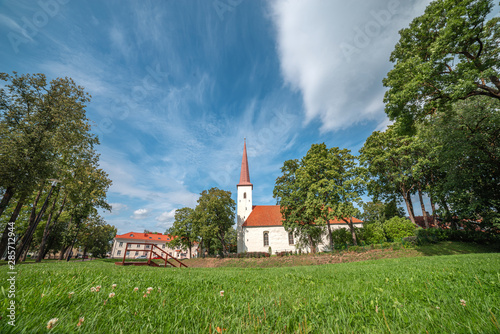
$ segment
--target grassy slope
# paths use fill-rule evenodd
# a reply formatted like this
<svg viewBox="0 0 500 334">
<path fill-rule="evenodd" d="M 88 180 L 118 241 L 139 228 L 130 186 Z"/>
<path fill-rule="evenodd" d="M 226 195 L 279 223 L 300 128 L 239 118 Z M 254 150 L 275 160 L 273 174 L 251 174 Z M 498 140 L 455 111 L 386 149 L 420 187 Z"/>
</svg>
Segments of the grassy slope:
<svg viewBox="0 0 500 334">
<path fill-rule="evenodd" d="M 433 333 L 454 332 L 497 333 L 495 322 L 500 319 L 500 253 L 484 253 L 425 257 L 399 258 L 318 266 L 270 268 L 199 268 L 177 269 L 138 267 L 124 267 L 101 261 L 74 263 L 47 263 L 18 266 L 16 306 L 17 326 L 13 329 L 7 324 L 6 311 L 8 299 L 3 295 L 0 304 L 0 332 L 49 332 L 45 327 L 49 319 L 57 317 L 59 321 L 52 333 L 90 333 L 217 333 L 217 327 L 226 328 L 228 333 L 257 333 L 352 332 Z M 0 273 L 1 287 L 6 288 L 6 266 L 1 266 Z M 90 287 L 102 284 L 101 292 L 91 292 Z M 78 317 L 85 317 L 84 325 L 77 327 Z M 151 294 L 145 294 L 147 287 L 155 288 Z M 460 299 L 466 300 L 466 306 L 461 306 Z M 111 292 L 117 293 L 113 298 L 108 297 Z M 141 290 L 134 292 L 136 285 Z M 118 284 L 113 290 L 111 284 Z M 225 296 L 219 296 L 222 289 Z M 70 291 L 75 293 L 69 298 Z M 460 246 L 458 252 L 464 252 Z"/>
</svg>

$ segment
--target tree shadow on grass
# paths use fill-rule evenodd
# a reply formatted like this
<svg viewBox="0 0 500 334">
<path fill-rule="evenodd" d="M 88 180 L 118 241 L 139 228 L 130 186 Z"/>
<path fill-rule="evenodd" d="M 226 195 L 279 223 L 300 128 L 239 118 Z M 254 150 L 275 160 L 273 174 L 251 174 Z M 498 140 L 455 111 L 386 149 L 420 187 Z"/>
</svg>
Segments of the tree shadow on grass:
<svg viewBox="0 0 500 334">
<path fill-rule="evenodd" d="M 416 250 L 426 256 L 445 255 L 470 254 L 475 253 L 495 253 L 500 252 L 500 245 L 485 245 L 474 243 L 460 242 L 444 241 L 435 244 L 431 244 L 419 246 L 415 247 Z"/>
</svg>

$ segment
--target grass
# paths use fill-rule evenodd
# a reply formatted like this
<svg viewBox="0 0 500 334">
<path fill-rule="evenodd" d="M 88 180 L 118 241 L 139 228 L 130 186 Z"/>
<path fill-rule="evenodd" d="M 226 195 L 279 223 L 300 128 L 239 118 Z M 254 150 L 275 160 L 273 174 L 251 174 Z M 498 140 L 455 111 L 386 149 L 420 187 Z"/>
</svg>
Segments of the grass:
<svg viewBox="0 0 500 334">
<path fill-rule="evenodd" d="M 2 293 L 0 305 L 0 333 L 199 333 L 390 333 L 500 333 L 500 253 L 477 253 L 463 254 L 463 247 L 455 248 L 455 255 L 408 257 L 322 265 L 267 268 L 160 268 L 119 266 L 103 261 L 46 263 L 16 266 L 16 328 L 7 324 L 8 291 L 7 266 L 0 266 Z M 45 328 L 52 317 L 60 319 L 52 330 Z M 102 286 L 99 292 L 92 292 L 91 287 Z M 81 326 L 77 326 L 80 316 L 85 319 Z M 145 293 L 148 286 L 153 288 L 152 293 Z"/>
</svg>

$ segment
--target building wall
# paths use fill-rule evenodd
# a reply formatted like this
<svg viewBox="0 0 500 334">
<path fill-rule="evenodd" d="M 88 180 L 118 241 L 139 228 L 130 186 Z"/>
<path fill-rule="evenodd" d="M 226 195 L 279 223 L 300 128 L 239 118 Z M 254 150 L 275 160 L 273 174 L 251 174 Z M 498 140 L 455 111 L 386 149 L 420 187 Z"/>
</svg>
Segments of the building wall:
<svg viewBox="0 0 500 334">
<path fill-rule="evenodd" d="M 253 186 L 238 186 L 237 189 L 237 236 L 237 252 L 239 253 L 243 251 L 244 247 L 244 236 L 243 231 L 241 227 L 250 214 L 252 210 L 252 196 Z"/>
<path fill-rule="evenodd" d="M 283 226 L 271 226 L 267 227 L 243 227 L 245 242 L 243 249 L 243 251 L 249 252 L 268 252 L 270 247 L 273 254 L 277 252 L 299 250 L 296 246 L 297 241 L 294 237 L 294 244 L 289 244 L 289 235 Z M 324 251 L 329 250 L 328 232 L 326 231 L 322 238 L 322 242 L 318 247 L 317 251 Z M 347 224 L 336 224 L 331 226 L 332 230 L 340 228 L 350 229 Z M 264 246 L 264 232 L 269 232 L 269 246 Z M 306 247 L 301 249 L 304 252 L 310 252 L 310 247 Z M 355 227 L 362 227 L 362 223 L 354 224 Z"/>
</svg>

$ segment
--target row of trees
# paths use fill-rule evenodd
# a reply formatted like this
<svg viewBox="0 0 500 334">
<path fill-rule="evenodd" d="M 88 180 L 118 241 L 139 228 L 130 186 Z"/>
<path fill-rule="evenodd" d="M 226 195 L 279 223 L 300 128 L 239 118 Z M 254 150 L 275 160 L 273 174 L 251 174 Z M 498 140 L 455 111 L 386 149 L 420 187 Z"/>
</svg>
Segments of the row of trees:
<svg viewBox="0 0 500 334">
<path fill-rule="evenodd" d="M 281 170 L 283 174 L 277 179 L 273 194 L 281 208 L 285 228 L 314 250 L 325 230 L 330 234 L 330 245 L 333 249 L 332 232 L 328 220 L 333 219 L 343 220 L 349 224 L 352 240 L 356 245 L 356 235 L 350 217 L 360 216 L 361 196 L 366 191 L 375 201 L 365 206 L 365 212 L 375 211 L 383 203 L 404 202 L 411 222 L 415 223 L 412 195 L 418 194 L 425 225 L 429 228 L 429 219 L 423 197 L 430 198 L 432 215 L 456 227 L 458 222 L 492 232 L 498 232 L 500 228 L 500 97 L 499 60 L 500 18 L 485 19 L 494 6 L 491 0 L 436 0 L 429 5 L 423 15 L 413 20 L 409 27 L 400 31 L 401 37 L 389 59 L 395 64 L 383 82 L 388 89 L 384 98 L 386 114 L 395 122 L 384 131 L 375 131 L 366 141 L 357 158 L 346 149 L 328 148 L 323 144 L 314 144 L 303 159 L 286 161 Z M 370 217 L 368 223 L 381 223 L 388 218 L 385 213 L 377 218 Z M 394 209 L 390 215 L 400 216 L 400 209 Z"/>
<path fill-rule="evenodd" d="M 195 242 L 201 243 L 200 250 L 205 250 L 210 254 L 221 254 L 223 257 L 227 252 L 234 251 L 236 246 L 236 232 L 233 226 L 235 218 L 235 209 L 236 205 L 234 201 L 231 197 L 231 192 L 222 190 L 217 188 L 212 188 L 202 192 L 197 202 L 198 203 L 195 209 L 186 207 L 176 210 L 174 225 L 166 231 L 166 233 L 178 237 L 169 242 L 173 246 L 188 249 L 191 257 L 191 248 Z"/>
<path fill-rule="evenodd" d="M 109 242 L 116 233 L 116 228 L 105 223 L 98 213 L 98 209 L 111 209 L 106 201 L 106 192 L 112 182 L 99 166 L 99 156 L 95 150 L 99 138 L 90 132 L 91 127 L 86 115 L 85 107 L 91 96 L 69 78 L 58 78 L 48 82 L 44 74 L 19 75 L 15 72 L 11 75 L 0 72 L 0 80 L 4 82 L 0 92 L 0 190 L 3 194 L 0 204 L 0 222 L 4 232 L 0 244 L 0 255 L 12 259 L 14 253 L 16 261 L 25 257 L 28 250 L 37 250 L 39 262 L 49 252 L 61 251 L 61 255 L 73 245 L 80 245 L 96 254 L 105 254 Z"/>
</svg>

